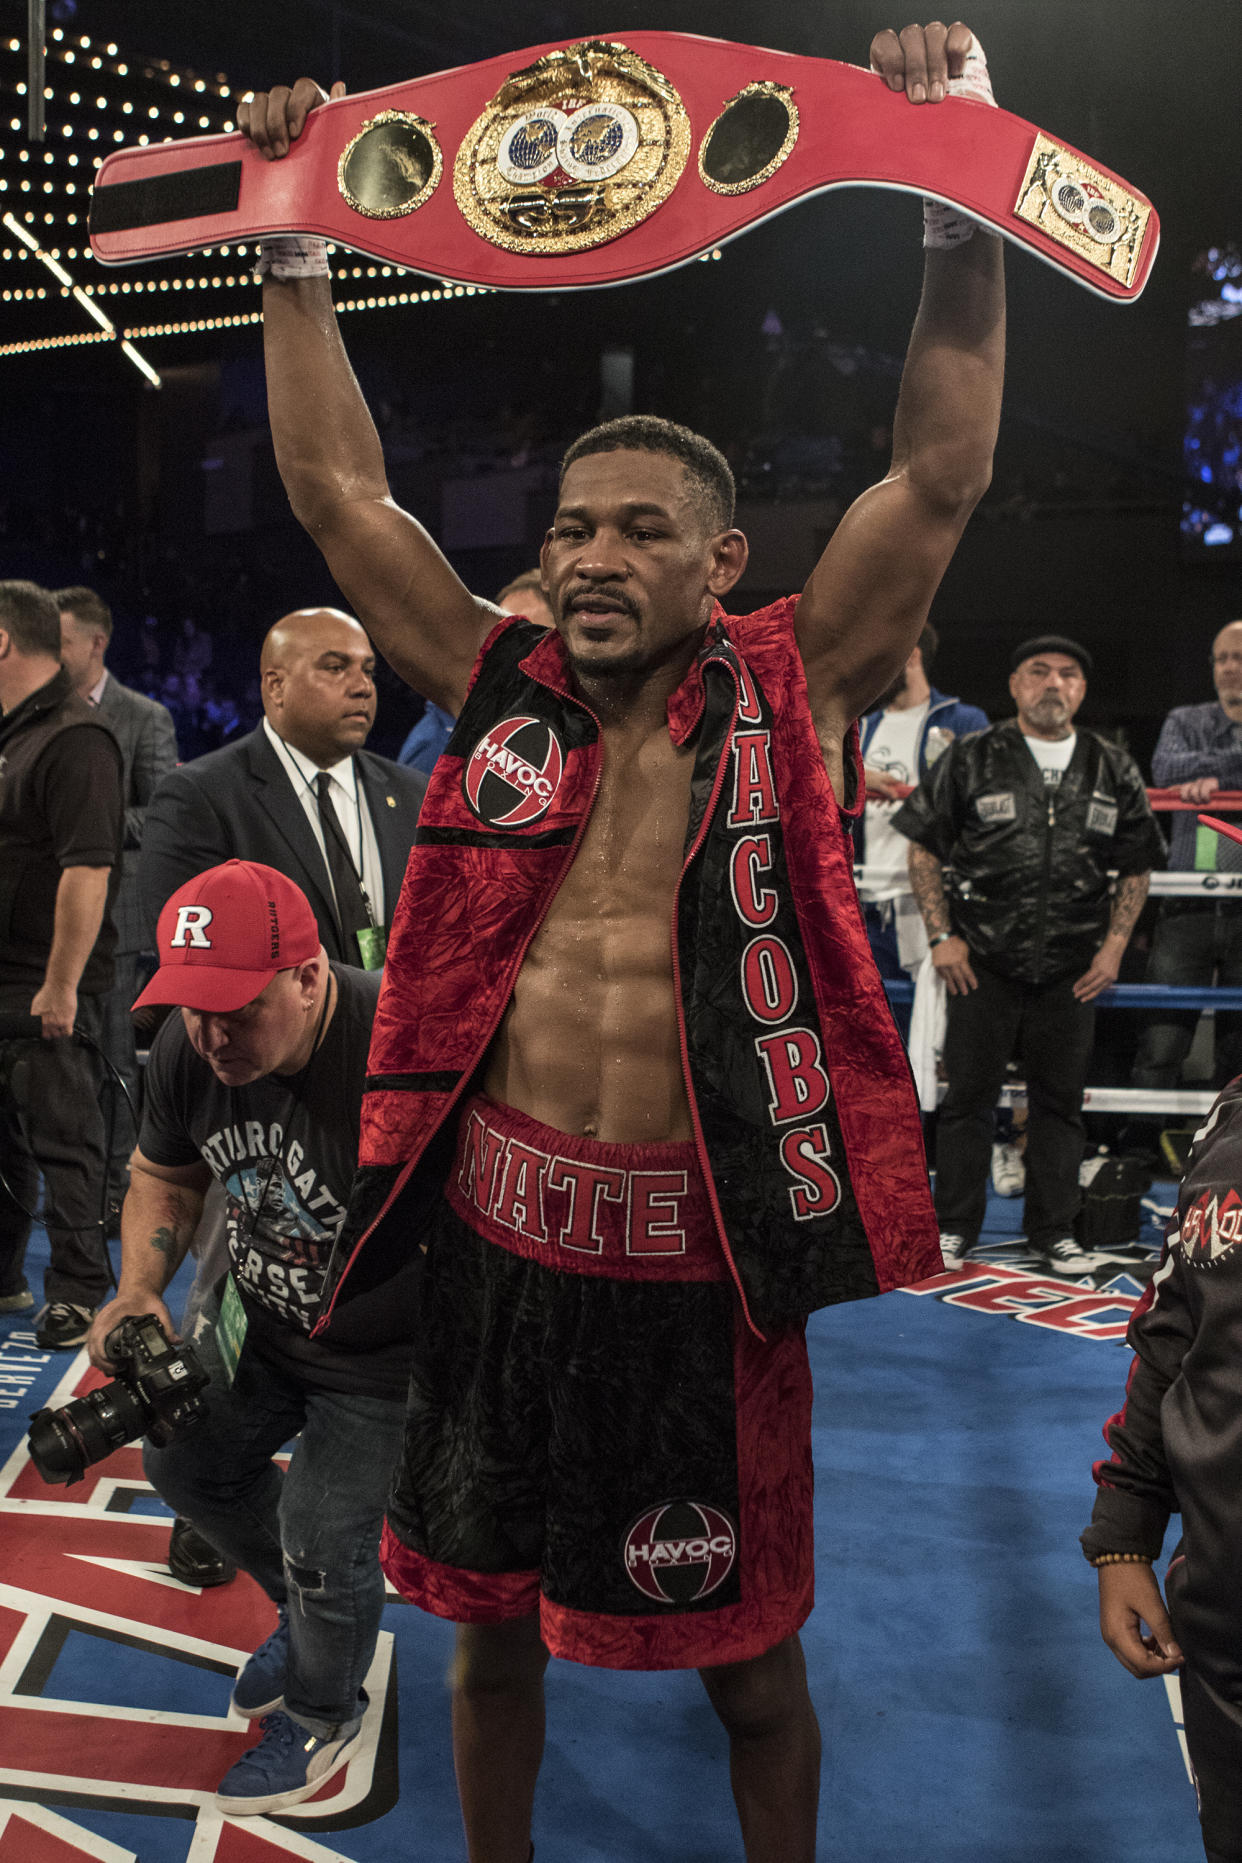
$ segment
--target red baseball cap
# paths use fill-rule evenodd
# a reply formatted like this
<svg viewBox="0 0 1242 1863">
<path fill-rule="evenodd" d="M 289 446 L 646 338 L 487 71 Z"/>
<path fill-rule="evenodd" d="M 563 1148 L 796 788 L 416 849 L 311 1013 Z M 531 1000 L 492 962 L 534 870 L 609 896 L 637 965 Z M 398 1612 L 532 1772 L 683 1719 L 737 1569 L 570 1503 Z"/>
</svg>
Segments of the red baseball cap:
<svg viewBox="0 0 1242 1863">
<path fill-rule="evenodd" d="M 282 873 L 257 862 L 233 860 L 207 870 L 177 890 L 167 901 L 159 916 L 156 943 L 161 965 L 133 1005 L 171 1004 L 214 1013 L 230 1013 L 252 1002 L 279 972 L 313 958 L 321 947 L 317 921 L 302 891 Z"/>
</svg>

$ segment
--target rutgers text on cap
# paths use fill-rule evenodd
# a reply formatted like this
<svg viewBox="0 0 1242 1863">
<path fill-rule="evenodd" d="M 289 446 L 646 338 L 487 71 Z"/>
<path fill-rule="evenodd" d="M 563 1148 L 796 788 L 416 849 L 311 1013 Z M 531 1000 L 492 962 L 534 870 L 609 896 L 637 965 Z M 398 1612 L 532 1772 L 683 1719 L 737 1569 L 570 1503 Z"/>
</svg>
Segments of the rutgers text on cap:
<svg viewBox="0 0 1242 1863">
<path fill-rule="evenodd" d="M 1016 671 L 1023 662 L 1038 655 L 1052 653 L 1063 654 L 1076 660 L 1084 677 L 1090 678 L 1093 668 L 1093 661 L 1090 652 L 1078 642 L 1070 638 L 1056 634 L 1048 634 L 1028 639 L 1013 650 L 1010 663 L 1011 671 Z"/>
<path fill-rule="evenodd" d="M 218 1014 L 234 1012 L 254 1000 L 279 972 L 315 957 L 320 943 L 316 919 L 302 891 L 282 873 L 256 862 L 233 860 L 204 872 L 175 892 L 162 908 L 156 933 L 160 967 L 133 1005 L 171 1004 Z"/>
</svg>

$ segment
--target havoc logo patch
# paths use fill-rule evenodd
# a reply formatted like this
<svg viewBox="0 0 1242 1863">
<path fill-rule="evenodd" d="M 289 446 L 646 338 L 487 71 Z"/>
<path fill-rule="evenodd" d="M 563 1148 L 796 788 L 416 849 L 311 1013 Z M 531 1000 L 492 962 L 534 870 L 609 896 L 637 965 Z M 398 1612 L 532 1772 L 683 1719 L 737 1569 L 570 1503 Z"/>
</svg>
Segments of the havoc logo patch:
<svg viewBox="0 0 1242 1863">
<path fill-rule="evenodd" d="M 1179 1238 L 1184 1256 L 1190 1267 L 1213 1268 L 1225 1257 L 1233 1254 L 1242 1238 L 1242 1201 L 1236 1189 L 1229 1188 L 1224 1194 L 1204 1191 L 1191 1203 L 1182 1219 Z"/>
<path fill-rule="evenodd" d="M 725 1581 L 734 1565 L 737 1552 L 736 1532 L 728 1516 L 714 1506 L 677 1500 L 646 1510 L 629 1529 L 623 1544 L 623 1556 L 628 1576 L 639 1590 L 656 1601 L 684 1605 L 709 1595 Z"/>
<path fill-rule="evenodd" d="M 557 735 L 545 722 L 529 716 L 505 718 L 481 737 L 467 760 L 463 774 L 463 794 L 472 812 L 487 826 L 495 828 L 521 827 L 536 821 L 546 813 L 555 798 L 564 770 L 564 753 Z"/>
</svg>

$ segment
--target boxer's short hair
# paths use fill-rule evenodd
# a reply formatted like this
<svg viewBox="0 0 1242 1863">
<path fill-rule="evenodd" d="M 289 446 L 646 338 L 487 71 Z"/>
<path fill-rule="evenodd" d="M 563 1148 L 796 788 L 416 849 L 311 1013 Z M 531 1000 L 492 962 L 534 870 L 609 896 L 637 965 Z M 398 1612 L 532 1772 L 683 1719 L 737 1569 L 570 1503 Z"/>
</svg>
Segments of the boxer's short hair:
<svg viewBox="0 0 1242 1863">
<path fill-rule="evenodd" d="M 720 451 L 701 435 L 677 423 L 652 415 L 629 415 L 600 424 L 579 437 L 568 449 L 561 463 L 561 482 L 569 467 L 583 457 L 619 450 L 634 450 L 662 454 L 679 461 L 689 479 L 694 499 L 712 533 L 730 528 L 733 523 L 736 490 L 732 471 Z"/>
</svg>

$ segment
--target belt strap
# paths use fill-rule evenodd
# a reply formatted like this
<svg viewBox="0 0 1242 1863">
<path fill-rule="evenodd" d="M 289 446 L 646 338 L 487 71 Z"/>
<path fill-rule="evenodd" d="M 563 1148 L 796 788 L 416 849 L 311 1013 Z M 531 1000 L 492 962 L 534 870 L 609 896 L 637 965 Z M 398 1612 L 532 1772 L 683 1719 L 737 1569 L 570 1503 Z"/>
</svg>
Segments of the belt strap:
<svg viewBox="0 0 1242 1863">
<path fill-rule="evenodd" d="M 1107 298 L 1133 300 L 1146 284 L 1158 243 L 1158 218 L 1149 201 L 1116 175 L 1015 115 L 959 97 L 916 108 L 870 72 L 845 64 L 675 33 L 636 32 L 619 41 L 544 46 L 327 103 L 314 112 L 288 158 L 269 163 L 238 133 L 115 151 L 97 174 L 91 209 L 91 246 L 102 263 L 120 264 L 283 232 L 315 233 L 355 251 L 447 280 L 503 289 L 557 289 L 609 285 L 682 265 L 799 200 L 837 187 L 863 185 L 933 196 L 963 210 Z"/>
</svg>

